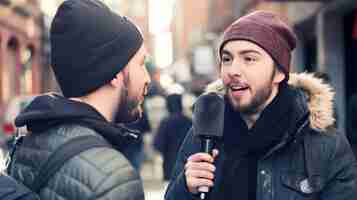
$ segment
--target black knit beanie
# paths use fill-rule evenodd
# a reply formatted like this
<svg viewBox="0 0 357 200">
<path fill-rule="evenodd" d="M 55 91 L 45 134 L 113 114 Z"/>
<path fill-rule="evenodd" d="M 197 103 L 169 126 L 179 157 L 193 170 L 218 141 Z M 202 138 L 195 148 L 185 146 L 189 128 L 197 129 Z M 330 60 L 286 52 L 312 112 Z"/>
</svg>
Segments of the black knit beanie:
<svg viewBox="0 0 357 200">
<path fill-rule="evenodd" d="M 77 97 L 84 96 L 108 83 L 121 71 L 140 48 L 143 42 L 142 35 L 135 25 L 126 18 L 118 15 L 113 12 L 106 6 L 98 0 L 67 0 L 59 7 L 52 23 L 50 32 L 51 42 L 51 60 L 54 73 L 65 97 Z"/>
</svg>

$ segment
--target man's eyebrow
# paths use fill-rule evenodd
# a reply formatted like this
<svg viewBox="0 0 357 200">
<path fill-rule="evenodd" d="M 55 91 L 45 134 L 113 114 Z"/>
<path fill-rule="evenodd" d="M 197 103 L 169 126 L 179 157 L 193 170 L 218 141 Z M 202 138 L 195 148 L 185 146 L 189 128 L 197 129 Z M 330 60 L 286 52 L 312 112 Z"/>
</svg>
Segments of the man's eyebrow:
<svg viewBox="0 0 357 200">
<path fill-rule="evenodd" d="M 222 55 L 224 54 L 231 55 L 229 56 L 233 55 L 228 51 L 223 49 L 222 51 Z"/>
<path fill-rule="evenodd" d="M 238 54 L 242 55 L 250 53 L 254 53 L 257 54 L 262 55 L 262 53 L 256 50 L 251 49 L 247 49 L 247 50 L 238 51 Z M 231 57 L 232 53 L 229 51 L 224 49 L 222 51 L 222 56 L 223 54 L 230 55 Z"/>
<path fill-rule="evenodd" d="M 261 55 L 262 55 L 261 52 L 257 51 L 258 50 L 249 49 L 247 50 L 243 50 L 238 53 L 241 55 L 251 53 L 255 53 Z"/>
</svg>

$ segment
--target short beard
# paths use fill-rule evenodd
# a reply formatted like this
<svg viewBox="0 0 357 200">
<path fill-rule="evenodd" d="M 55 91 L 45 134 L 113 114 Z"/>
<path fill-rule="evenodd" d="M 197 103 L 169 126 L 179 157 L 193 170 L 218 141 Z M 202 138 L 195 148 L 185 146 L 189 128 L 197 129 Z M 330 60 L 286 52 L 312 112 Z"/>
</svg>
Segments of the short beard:
<svg viewBox="0 0 357 200">
<path fill-rule="evenodd" d="M 141 118 L 141 114 L 142 116 L 139 106 L 140 106 L 138 101 L 134 99 L 130 99 L 127 87 L 123 86 L 121 90 L 120 100 L 120 104 L 118 108 L 118 111 L 115 118 L 116 123 L 127 123 L 134 122 Z"/>
<path fill-rule="evenodd" d="M 270 84 L 265 88 L 260 89 L 262 90 L 257 91 L 256 95 L 250 104 L 245 106 L 238 106 L 240 107 L 235 106 L 233 107 L 236 107 L 236 110 L 246 115 L 250 115 L 255 114 L 262 111 L 265 108 L 262 108 L 271 95 L 272 94 L 273 86 L 271 85 L 273 81 L 278 69 L 275 66 L 272 75 L 270 79 Z M 234 102 L 231 102 L 234 100 L 230 100 L 232 105 L 234 105 Z"/>
<path fill-rule="evenodd" d="M 263 109 L 261 108 L 269 98 L 272 92 L 272 87 L 270 86 L 269 88 L 265 88 L 257 92 L 256 96 L 254 98 L 250 104 L 246 106 L 240 107 L 238 108 L 240 112 L 245 114 L 248 115 L 255 114 L 261 111 Z"/>
</svg>

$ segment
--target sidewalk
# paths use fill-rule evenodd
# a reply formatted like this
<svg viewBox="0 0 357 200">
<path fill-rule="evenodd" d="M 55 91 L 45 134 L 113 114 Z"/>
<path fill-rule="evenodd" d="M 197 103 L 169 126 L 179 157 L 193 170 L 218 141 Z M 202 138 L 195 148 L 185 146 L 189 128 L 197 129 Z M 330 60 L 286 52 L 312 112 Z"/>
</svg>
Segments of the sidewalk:
<svg viewBox="0 0 357 200">
<path fill-rule="evenodd" d="M 148 200 L 163 200 L 164 198 L 165 191 L 167 184 L 163 183 L 162 181 L 154 180 L 144 180 L 143 183 L 144 183 L 145 199 Z"/>
<path fill-rule="evenodd" d="M 142 177 L 145 194 L 145 199 L 148 200 L 162 200 L 164 199 L 164 195 L 167 184 L 162 181 L 162 174 L 161 167 L 160 163 L 154 162 L 145 162 L 142 167 L 141 173 L 141 177 Z"/>
</svg>

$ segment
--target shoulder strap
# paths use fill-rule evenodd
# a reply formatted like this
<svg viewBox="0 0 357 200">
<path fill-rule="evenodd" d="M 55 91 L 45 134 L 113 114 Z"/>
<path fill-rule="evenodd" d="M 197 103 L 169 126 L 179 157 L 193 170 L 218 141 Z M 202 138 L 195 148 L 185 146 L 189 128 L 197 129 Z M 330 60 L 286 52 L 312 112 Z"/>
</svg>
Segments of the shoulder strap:
<svg viewBox="0 0 357 200">
<path fill-rule="evenodd" d="M 107 142 L 100 138 L 96 136 L 82 136 L 73 139 L 63 144 L 56 150 L 52 154 L 45 163 L 41 166 L 38 174 L 35 178 L 34 184 L 31 188 L 34 192 L 39 193 L 41 189 L 45 186 L 52 176 L 69 160 L 80 153 L 93 148 L 102 147 L 111 147 Z"/>
</svg>

